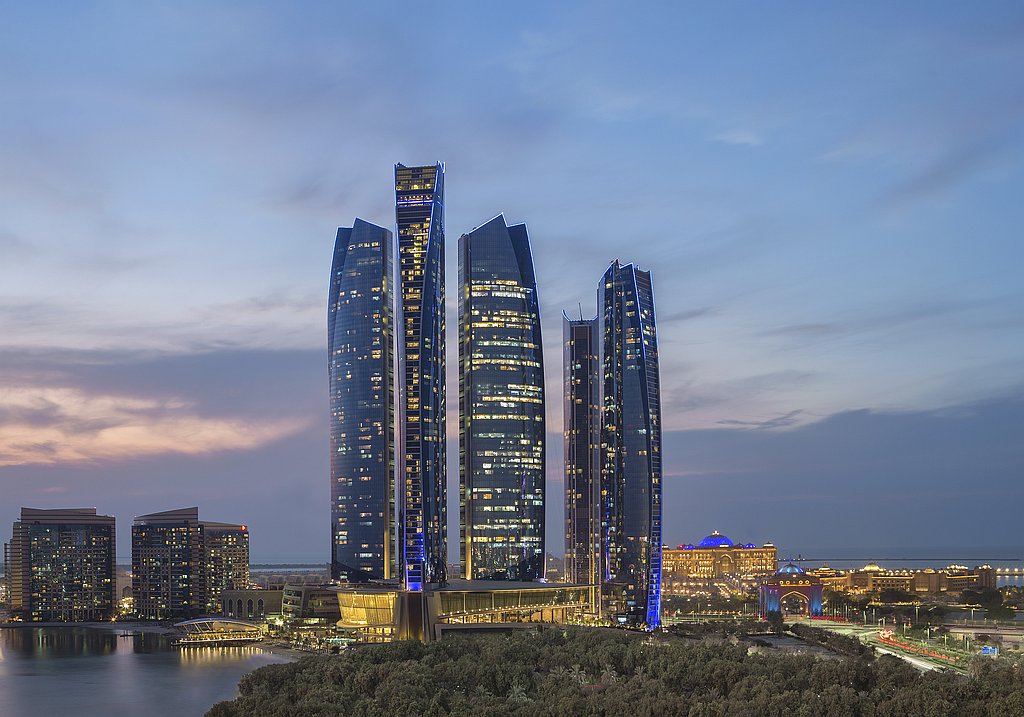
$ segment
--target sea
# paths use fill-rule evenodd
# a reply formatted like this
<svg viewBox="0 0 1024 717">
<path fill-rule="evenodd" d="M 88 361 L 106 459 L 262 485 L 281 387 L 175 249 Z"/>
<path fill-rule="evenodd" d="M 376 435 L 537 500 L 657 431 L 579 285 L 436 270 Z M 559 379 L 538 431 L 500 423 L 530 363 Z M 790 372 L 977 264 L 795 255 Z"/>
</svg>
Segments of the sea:
<svg viewBox="0 0 1024 717">
<path fill-rule="evenodd" d="M 244 674 L 262 666 L 289 661 L 286 657 L 275 655 L 255 646 L 181 649 L 172 645 L 169 635 L 119 628 L 71 626 L 65 627 L 0 627 L 0 714 L 4 717 L 64 717 L 114 717 L 122 715 L 146 715 L 150 717 L 199 717 L 219 701 L 236 698 L 238 682 Z"/>
</svg>

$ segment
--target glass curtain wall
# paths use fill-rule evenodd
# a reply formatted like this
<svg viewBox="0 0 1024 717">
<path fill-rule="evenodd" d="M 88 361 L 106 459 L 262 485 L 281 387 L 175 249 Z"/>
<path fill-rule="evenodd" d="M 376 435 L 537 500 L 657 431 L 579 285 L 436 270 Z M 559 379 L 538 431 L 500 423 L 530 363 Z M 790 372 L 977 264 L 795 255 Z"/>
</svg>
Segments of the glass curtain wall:
<svg viewBox="0 0 1024 717">
<path fill-rule="evenodd" d="M 459 339 L 460 387 L 460 508 L 461 568 L 466 579 L 535 580 L 545 576 L 545 406 L 541 331 L 536 282 L 526 225 L 508 226 L 501 215 L 462 236 L 459 243 L 460 305 Z"/>
<path fill-rule="evenodd" d="M 351 228 L 339 228 L 334 251 L 328 308 L 328 336 L 330 399 L 330 458 L 332 513 L 332 579 L 355 582 L 390 578 L 398 574 L 395 545 L 394 418 L 394 363 L 392 310 L 393 234 L 388 230 L 356 218 Z"/>
<path fill-rule="evenodd" d="M 400 301 L 399 350 L 401 389 L 399 400 L 401 439 L 398 461 L 402 561 L 404 582 L 410 591 L 422 591 L 424 583 L 443 583 L 447 577 L 447 548 L 445 396 L 444 213 L 444 164 L 438 163 L 430 166 L 407 167 L 401 164 L 395 165 L 396 215 L 400 272 Z"/>
<path fill-rule="evenodd" d="M 609 267 L 599 287 L 598 301 L 601 318 L 602 493 L 604 497 L 602 527 L 605 547 L 603 577 L 623 588 L 624 606 L 621 615 L 622 621 L 654 628 L 660 624 L 662 487 L 660 394 L 657 340 L 651 275 L 630 264 L 622 265 L 616 260 Z"/>
</svg>

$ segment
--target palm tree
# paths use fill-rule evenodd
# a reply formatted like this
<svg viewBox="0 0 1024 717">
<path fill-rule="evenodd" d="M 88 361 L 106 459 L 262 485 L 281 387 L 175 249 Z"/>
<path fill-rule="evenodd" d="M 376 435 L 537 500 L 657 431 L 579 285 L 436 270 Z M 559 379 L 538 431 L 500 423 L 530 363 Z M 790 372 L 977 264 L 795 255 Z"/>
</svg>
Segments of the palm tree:
<svg viewBox="0 0 1024 717">
<path fill-rule="evenodd" d="M 579 682 L 581 686 L 587 684 L 587 673 L 581 668 L 579 664 L 574 664 L 569 671 L 571 678 Z"/>
<path fill-rule="evenodd" d="M 610 664 L 606 664 L 600 678 L 601 682 L 608 685 L 615 684 L 618 680 L 618 676 L 616 671 Z"/>
<path fill-rule="evenodd" d="M 509 692 L 507 699 L 509 703 L 522 703 L 530 701 L 525 689 L 520 683 L 516 683 L 512 687 Z"/>
</svg>

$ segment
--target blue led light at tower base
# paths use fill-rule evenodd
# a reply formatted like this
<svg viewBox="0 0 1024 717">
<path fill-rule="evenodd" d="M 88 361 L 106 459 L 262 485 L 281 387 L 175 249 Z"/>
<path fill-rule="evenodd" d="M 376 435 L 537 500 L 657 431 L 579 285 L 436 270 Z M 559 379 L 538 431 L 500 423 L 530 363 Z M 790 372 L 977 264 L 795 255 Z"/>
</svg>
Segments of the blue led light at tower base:
<svg viewBox="0 0 1024 717">
<path fill-rule="evenodd" d="M 398 236 L 400 311 L 398 333 L 400 389 L 399 410 L 398 500 L 402 511 L 400 543 L 406 584 L 409 590 L 421 590 L 425 583 L 438 583 L 446 581 L 447 547 L 445 397 L 444 227 L 444 164 L 438 163 L 430 166 L 407 167 L 401 164 L 395 166 L 396 219 Z"/>
</svg>

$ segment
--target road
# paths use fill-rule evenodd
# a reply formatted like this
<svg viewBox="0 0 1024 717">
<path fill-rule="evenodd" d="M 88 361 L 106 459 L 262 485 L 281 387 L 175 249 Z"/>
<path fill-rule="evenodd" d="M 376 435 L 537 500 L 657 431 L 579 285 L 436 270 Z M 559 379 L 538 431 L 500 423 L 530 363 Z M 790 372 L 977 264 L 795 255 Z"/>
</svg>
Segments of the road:
<svg viewBox="0 0 1024 717">
<path fill-rule="evenodd" d="M 899 645 L 891 642 L 883 642 L 879 633 L 881 629 L 877 626 L 868 626 L 851 623 L 838 623 L 821 620 L 801 621 L 801 622 L 842 634 L 855 636 L 863 643 L 872 647 L 881 653 L 889 654 L 904 660 L 921 671 L 927 671 L 949 669 L 962 673 L 964 670 L 940 658 L 923 656 L 907 650 L 901 649 Z M 926 649 L 938 652 L 938 648 L 933 649 L 930 647 Z"/>
</svg>

